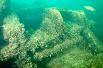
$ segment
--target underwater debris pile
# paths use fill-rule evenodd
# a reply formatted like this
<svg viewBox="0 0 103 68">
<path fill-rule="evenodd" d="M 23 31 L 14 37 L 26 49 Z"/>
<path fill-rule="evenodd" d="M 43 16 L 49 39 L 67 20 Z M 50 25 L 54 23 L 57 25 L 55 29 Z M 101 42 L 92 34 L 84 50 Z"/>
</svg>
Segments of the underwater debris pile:
<svg viewBox="0 0 103 68">
<path fill-rule="evenodd" d="M 93 57 L 93 55 L 100 53 L 102 53 L 102 49 L 99 48 L 103 48 L 102 44 L 99 41 L 95 36 L 88 26 L 87 23 L 91 22 L 86 18 L 85 14 L 81 11 L 65 11 L 60 10 L 60 11 L 55 8 L 47 8 L 46 10 L 45 8 L 43 20 L 41 26 L 35 31 L 31 34 L 30 38 L 26 38 L 25 29 L 23 24 L 21 23 L 20 22 L 18 17 L 14 14 L 14 15 L 12 14 L 4 19 L 3 32 L 4 30 L 4 38 L 9 41 L 9 44 L 0 50 L 0 62 L 6 62 L 10 60 L 10 59 L 14 59 L 15 60 L 11 63 L 15 63 L 15 64 L 14 68 L 16 67 L 21 68 L 39 68 L 40 66 L 41 65 L 37 62 L 43 63 L 44 62 L 48 65 L 46 66 L 52 68 L 54 63 L 56 65 L 53 68 L 56 68 L 58 67 L 58 63 L 62 65 L 62 62 L 65 62 L 65 67 L 59 67 L 62 68 L 69 68 L 74 67 L 76 68 L 77 65 L 81 67 L 78 67 L 78 68 L 82 67 L 89 67 L 92 61 L 91 57 Z M 65 21 L 65 13 L 68 17 L 68 21 Z M 68 67 L 70 65 L 67 65 L 68 63 L 75 66 Z M 79 59 L 75 60 L 72 57 L 74 56 L 74 57 Z M 53 61 L 46 60 L 48 59 L 54 59 Z M 72 47 L 77 47 L 77 50 L 76 50 Z M 57 59 L 55 58 L 59 56 L 62 56 Z M 80 62 L 80 64 L 76 64 L 76 62 Z M 69 61 L 73 61 L 74 62 L 69 62 Z M 70 55 L 73 53 L 74 55 Z M 76 55 L 79 54 L 80 52 L 80 55 Z M 62 54 L 62 55 L 59 54 L 63 53 Z M 78 60 L 81 59 L 81 61 Z M 83 52 L 81 51 L 84 50 Z M 64 60 L 62 59 L 65 58 Z M 58 62 L 61 61 L 60 63 Z M 83 62 L 86 61 L 88 62 Z M 70 59 L 71 57 L 72 59 Z M 47 63 L 45 62 L 47 61 Z M 93 51 L 95 52 L 92 52 Z M 81 57 L 78 57 L 79 56 Z"/>
<path fill-rule="evenodd" d="M 18 17 L 14 14 L 13 14 L 9 16 L 4 19 L 3 30 L 4 41 L 5 40 L 7 40 L 9 43 L 9 45 L 18 45 L 21 44 L 19 45 L 23 44 L 22 45 L 25 43 L 24 39 L 25 41 L 24 33 L 25 31 L 24 26 L 21 22 L 20 24 Z M 14 28 L 11 28 L 12 27 Z"/>
<path fill-rule="evenodd" d="M 57 57 L 52 60 L 47 64 L 47 68 L 88 68 L 86 67 L 90 66 L 90 64 L 92 61 L 93 55 L 90 53 L 85 51 L 85 50 L 77 48 L 76 48 L 69 50 L 69 52 L 66 52 L 64 55 L 60 56 Z"/>
</svg>

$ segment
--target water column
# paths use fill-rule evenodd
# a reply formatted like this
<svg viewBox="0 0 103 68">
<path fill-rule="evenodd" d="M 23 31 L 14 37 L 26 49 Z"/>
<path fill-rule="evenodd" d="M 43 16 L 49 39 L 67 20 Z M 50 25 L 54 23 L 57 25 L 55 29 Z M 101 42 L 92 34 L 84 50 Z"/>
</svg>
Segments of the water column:
<svg viewBox="0 0 103 68">
<path fill-rule="evenodd" d="M 0 3 L 0 49 L 1 47 L 1 46 L 6 44 L 6 41 L 4 40 L 3 33 L 3 26 L 2 28 L 3 24 L 3 21 L 5 17 L 6 17 L 9 12 L 10 4 L 10 0 L 1 0 Z"/>
</svg>

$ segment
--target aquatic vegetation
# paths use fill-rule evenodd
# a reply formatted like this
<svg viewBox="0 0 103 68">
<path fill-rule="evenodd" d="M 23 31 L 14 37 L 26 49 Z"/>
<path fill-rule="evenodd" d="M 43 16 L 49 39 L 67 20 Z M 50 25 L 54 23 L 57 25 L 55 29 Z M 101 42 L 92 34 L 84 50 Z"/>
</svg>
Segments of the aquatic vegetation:
<svg viewBox="0 0 103 68">
<path fill-rule="evenodd" d="M 102 62 L 103 63 L 102 59 L 103 61 L 103 53 L 98 54 L 96 55 L 92 55 L 91 53 L 79 48 L 73 48 L 69 50 L 69 53 L 68 51 L 62 55 L 60 55 L 55 58 L 50 60 L 47 64 L 47 68 L 102 68 L 103 66 Z"/>
<path fill-rule="evenodd" d="M 67 52 L 60 56 L 58 56 L 55 58 L 49 61 L 51 62 L 47 63 L 47 67 L 50 68 L 87 68 L 90 64 L 92 61 L 93 55 L 90 53 L 85 51 L 85 50 L 78 48 L 73 48 L 67 51 Z"/>
<path fill-rule="evenodd" d="M 94 62 L 92 58 L 95 55 L 99 55 L 99 53 L 102 53 L 102 49 L 99 48 L 103 48 L 102 44 L 100 43 L 91 30 L 88 26 L 87 23 L 91 22 L 91 21 L 87 19 L 84 12 L 82 11 L 64 10 L 58 10 L 55 8 L 46 8 L 43 14 L 43 19 L 41 25 L 37 30 L 32 33 L 30 37 L 26 37 L 26 31 L 24 26 L 25 26 L 24 24 L 20 23 L 19 18 L 14 14 L 8 15 L 10 16 L 5 17 L 3 26 L 4 38 L 6 40 L 10 43 L 9 44 L 0 50 L 0 61 L 1 63 L 5 62 L 5 63 L 13 59 L 11 66 L 15 68 L 15 67 L 22 68 L 38 68 L 43 66 L 38 63 L 43 63 L 45 60 L 45 66 L 52 68 L 53 65 L 54 67 L 53 68 L 57 68 L 59 65 L 62 68 L 70 68 L 72 67 L 77 68 L 81 68 L 85 67 L 86 68 L 90 66 L 91 65 L 95 65 L 90 63 Z M 66 15 L 67 15 L 68 21 L 65 20 Z M 73 49 L 73 47 L 77 47 L 77 49 Z M 63 67 L 60 65 L 64 64 L 64 67 Z M 49 60 L 49 59 L 54 59 L 50 61 Z M 61 56 L 58 58 L 56 57 Z M 93 50 L 94 52 L 94 53 L 92 52 Z M 61 54 L 62 52 L 63 56 Z M 96 52 L 95 50 L 96 47 Z M 15 66 L 12 65 L 14 64 Z M 72 62 L 69 62 L 70 61 Z"/>
<path fill-rule="evenodd" d="M 103 58 L 103 53 L 98 54 L 96 57 L 95 55 L 89 67 L 94 68 L 103 68 L 103 60 L 102 62 Z"/>
<path fill-rule="evenodd" d="M 85 29 L 83 33 L 84 33 L 84 37 L 87 37 L 84 39 L 88 40 L 85 42 L 87 43 L 86 47 L 87 45 L 90 50 L 91 48 L 91 51 L 95 53 L 95 54 L 101 52 L 102 52 L 103 45 L 102 47 L 103 44 L 99 42 L 99 41 L 90 29 Z"/>
</svg>

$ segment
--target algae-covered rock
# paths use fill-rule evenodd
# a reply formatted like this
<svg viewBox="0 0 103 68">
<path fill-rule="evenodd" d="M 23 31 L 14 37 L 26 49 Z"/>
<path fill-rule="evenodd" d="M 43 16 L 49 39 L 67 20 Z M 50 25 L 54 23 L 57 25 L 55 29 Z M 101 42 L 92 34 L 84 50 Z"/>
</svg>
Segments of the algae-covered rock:
<svg viewBox="0 0 103 68">
<path fill-rule="evenodd" d="M 103 50 L 103 45 L 98 39 L 92 31 L 88 28 L 86 28 L 83 32 L 84 39 L 86 43 L 87 44 L 85 44 L 87 49 L 92 50 L 90 51 L 94 54 L 97 54 L 101 52 L 103 52 L 102 48 Z"/>
<path fill-rule="evenodd" d="M 39 46 L 43 48 L 44 46 L 45 48 L 44 44 L 49 41 L 53 39 L 56 39 L 54 38 L 62 34 L 63 32 L 64 34 L 65 28 L 63 24 L 63 20 L 60 13 L 57 9 L 53 8 L 48 8 L 50 9 L 46 9 L 44 13 L 44 18 L 41 25 L 40 29 L 38 29 L 38 30 L 33 33 L 35 34 L 32 34 L 32 35 L 29 42 L 30 42 L 29 45 L 33 45 L 34 47 L 34 43 L 35 45 L 37 41 L 39 45 L 37 46 L 41 45 Z"/>
<path fill-rule="evenodd" d="M 95 55 L 89 67 L 92 68 L 103 68 L 103 53 L 99 53 L 101 54 L 97 54 L 96 57 Z"/>
<path fill-rule="evenodd" d="M 68 27 L 66 27 L 63 21 L 63 19 L 60 13 L 57 9 L 53 8 L 48 8 L 50 9 L 46 9 L 44 15 L 43 23 L 41 25 L 40 29 L 39 29 L 36 31 L 35 32 L 31 37 L 29 43 L 28 41 L 28 45 L 32 45 L 28 48 L 32 51 L 35 51 L 32 53 L 35 53 L 34 58 L 36 58 L 36 59 L 41 61 L 42 60 L 47 57 L 50 57 L 62 51 L 63 50 L 64 50 L 70 46 L 71 46 L 78 43 L 82 38 L 79 36 L 78 35 L 74 36 L 72 35 L 74 37 L 70 39 L 70 36 L 71 34 L 69 34 L 74 32 L 73 31 L 75 31 L 73 28 L 71 28 L 70 29 L 72 32 L 70 32 L 67 31 Z M 76 33 L 78 32 L 75 32 L 75 34 Z M 31 46 L 31 50 L 30 48 Z M 72 29 L 73 29 L 73 30 L 71 30 Z"/>
<path fill-rule="evenodd" d="M 86 17 L 83 11 L 65 11 L 60 10 L 60 11 L 55 8 L 46 8 L 43 14 L 43 19 L 40 27 L 30 35 L 30 39 L 29 37 L 25 38 L 26 32 L 24 25 L 22 24 L 17 16 L 18 15 L 13 14 L 9 15 L 10 16 L 5 17 L 4 21 L 3 30 L 4 39 L 8 41 L 9 43 L 9 44 L 0 50 L 0 61 L 1 63 L 5 62 L 6 63 L 11 60 L 9 59 L 15 59 L 11 62 L 15 63 L 14 67 L 23 68 L 37 68 L 42 67 L 42 64 L 46 64 L 43 66 L 45 67 L 47 63 L 47 67 L 54 68 L 58 68 L 56 67 L 63 68 L 86 68 L 90 66 L 91 65 L 95 65 L 90 63 L 94 62 L 96 62 L 92 60 L 96 57 L 93 57 L 95 53 L 92 53 L 93 50 L 91 49 L 97 48 L 97 51 L 93 51 L 95 52 L 101 53 L 101 51 L 98 51 L 100 47 L 98 49 L 98 45 L 100 45 L 98 40 L 88 26 L 87 23 L 90 22 Z M 67 15 L 68 19 L 68 21 L 65 20 L 65 14 Z M 93 45 L 93 47 L 89 48 L 89 45 Z M 51 61 L 48 59 L 52 59 Z M 74 48 L 77 47 L 77 49 Z M 11 66 L 13 65 L 12 63 Z M 62 57 L 61 55 L 62 53 Z M 58 57 L 59 56 L 61 57 Z"/>
<path fill-rule="evenodd" d="M 77 48 L 72 48 L 74 49 L 68 50 L 70 51 L 65 53 L 67 54 L 62 55 L 58 55 L 58 57 L 50 60 L 47 64 L 47 68 L 88 68 L 89 67 L 91 62 L 92 62 L 92 57 L 94 56 L 90 53 L 85 51 L 85 50 Z"/>
<path fill-rule="evenodd" d="M 4 39 L 8 41 L 9 43 L 9 44 L 0 50 L 0 62 L 9 62 L 11 58 L 12 59 L 15 59 L 12 64 L 15 63 L 15 64 L 10 66 L 15 67 L 16 67 L 16 66 L 20 68 L 36 68 L 37 67 L 35 63 L 32 64 L 31 57 L 30 58 L 27 54 L 27 49 L 25 47 L 26 40 L 24 32 L 25 32 L 25 29 L 23 24 L 21 23 L 20 22 L 18 17 L 16 16 L 18 15 L 13 14 L 9 16 L 7 16 L 4 20 L 3 30 L 4 32 Z"/>
<path fill-rule="evenodd" d="M 13 14 L 9 16 L 8 16 L 4 19 L 3 32 L 4 40 L 8 41 L 8 42 L 7 46 L 2 49 L 1 49 L 0 53 L 1 51 L 0 59 L 1 57 L 4 58 L 0 60 L 7 60 L 15 56 L 15 54 L 16 56 L 18 52 L 17 52 L 16 48 L 20 46 L 25 44 L 26 39 L 24 33 L 25 32 L 24 25 L 23 24 L 19 22 L 19 18 L 14 14 Z"/>
<path fill-rule="evenodd" d="M 9 16 L 7 16 L 4 20 L 3 31 L 4 39 L 8 41 L 9 41 L 10 46 L 11 44 L 16 45 L 21 45 L 22 43 L 22 46 L 25 42 L 25 38 L 24 35 L 25 29 L 23 24 L 19 22 L 19 18 L 14 14 L 13 14 Z"/>
<path fill-rule="evenodd" d="M 62 16 L 64 21 L 66 22 L 75 23 L 81 26 L 87 26 L 85 24 L 87 23 L 86 20 L 87 19 L 85 14 L 84 11 L 78 10 L 74 11 L 76 10 L 72 11 L 74 10 L 60 10 Z"/>
<path fill-rule="evenodd" d="M 63 23 L 64 25 L 63 20 L 63 19 L 60 12 L 55 8 L 48 8 L 50 9 L 46 9 L 44 15 L 43 24 L 41 30 L 42 28 L 44 32 L 45 31 L 49 34 L 51 34 L 55 36 L 59 35 L 59 34 L 63 33 L 63 32 L 65 29 Z"/>
</svg>

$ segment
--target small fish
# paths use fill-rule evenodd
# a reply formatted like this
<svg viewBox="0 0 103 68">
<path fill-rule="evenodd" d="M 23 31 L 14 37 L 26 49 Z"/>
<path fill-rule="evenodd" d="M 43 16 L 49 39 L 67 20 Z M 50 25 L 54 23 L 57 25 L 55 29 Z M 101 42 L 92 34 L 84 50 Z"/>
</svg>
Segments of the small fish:
<svg viewBox="0 0 103 68">
<path fill-rule="evenodd" d="M 93 12 L 94 11 L 96 11 L 96 9 L 91 6 L 84 6 L 85 9 Z"/>
</svg>

